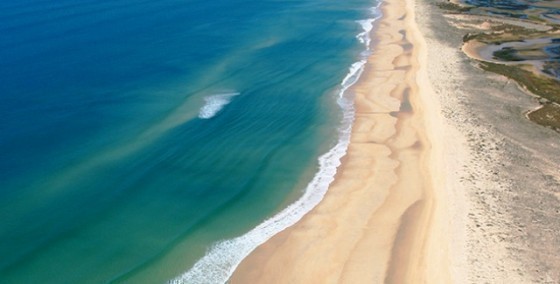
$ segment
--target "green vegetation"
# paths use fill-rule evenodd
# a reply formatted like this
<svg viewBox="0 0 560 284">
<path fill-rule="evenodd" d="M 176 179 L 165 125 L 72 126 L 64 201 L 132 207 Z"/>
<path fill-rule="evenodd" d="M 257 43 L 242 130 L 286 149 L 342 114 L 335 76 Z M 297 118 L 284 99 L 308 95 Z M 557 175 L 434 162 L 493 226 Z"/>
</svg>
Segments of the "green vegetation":
<svg viewBox="0 0 560 284">
<path fill-rule="evenodd" d="M 551 76 L 556 76 L 557 71 L 554 70 L 560 70 L 560 62 L 556 61 L 545 61 L 544 65 L 543 66 L 543 72 Z"/>
<path fill-rule="evenodd" d="M 500 44 L 505 42 L 516 41 L 521 41 L 525 40 L 546 37 L 550 37 L 550 31 L 545 32 L 532 29 L 527 29 L 519 26 L 508 24 L 502 24 L 493 26 L 491 32 L 471 33 L 466 34 L 463 38 L 463 43 L 474 39 L 483 43 L 488 44 Z"/>
<path fill-rule="evenodd" d="M 528 15 L 528 20 L 535 22 L 544 23 L 546 23 L 546 20 L 542 19 L 539 15 L 531 14 Z"/>
<path fill-rule="evenodd" d="M 549 102 L 545 103 L 541 108 L 528 114 L 528 118 L 535 123 L 548 127 L 560 132 L 560 83 L 558 80 L 523 69 L 521 66 L 497 64 L 488 62 L 479 61 L 480 67 L 484 70 L 496 73 L 507 77 L 516 81 L 532 93 L 540 97 L 547 99 Z"/>
<path fill-rule="evenodd" d="M 460 5 L 450 2 L 440 2 L 436 4 L 438 7 L 449 12 L 460 13 L 471 11 L 472 7 L 469 7 Z"/>
<path fill-rule="evenodd" d="M 555 103 L 560 104 L 560 82 L 552 78 L 529 71 L 528 71 L 517 65 L 506 65 L 487 62 L 479 61 L 481 68 L 487 71 L 493 72 L 507 77 L 516 81 L 521 85 L 534 94 Z"/>
<path fill-rule="evenodd" d="M 516 52 L 517 51 L 511 48 L 505 48 L 494 52 L 493 55 L 496 59 L 499 59 L 505 61 L 521 61 L 525 59 L 518 57 Z"/>
<path fill-rule="evenodd" d="M 545 104 L 539 109 L 529 113 L 528 116 L 530 120 L 544 126 L 550 127 L 555 130 L 560 132 L 560 106 L 556 104 Z"/>
<path fill-rule="evenodd" d="M 512 47 L 506 47 L 494 52 L 492 56 L 496 59 L 508 62 L 519 62 L 515 64 L 500 64 L 484 61 L 478 61 L 480 67 L 484 70 L 505 76 L 515 81 L 528 91 L 541 98 L 539 101 L 543 104 L 541 108 L 531 112 L 527 115 L 530 120 L 541 125 L 548 127 L 560 132 L 560 82 L 556 77 L 556 70 L 560 70 L 560 62 L 547 60 L 547 54 L 541 51 L 541 48 L 516 50 Z M 498 21 L 486 20 L 490 25 L 490 30 L 482 30 L 464 35 L 463 42 L 474 40 L 487 45 L 497 45 L 508 42 L 518 42 L 536 39 L 558 37 L 559 25 L 544 20 L 540 15 L 544 11 L 527 9 L 520 11 L 508 10 L 508 14 L 505 18 L 516 19 L 518 25 Z M 449 2 L 441 2 L 436 5 L 448 13 L 468 13 L 472 15 L 486 15 L 491 14 L 492 8 L 484 8 L 460 5 Z M 542 72 L 535 71 L 535 66 L 523 65 L 522 60 L 543 60 Z M 529 23 L 545 26 L 543 30 L 531 29 Z M 525 20 L 517 19 L 522 15 L 528 16 Z"/>
</svg>

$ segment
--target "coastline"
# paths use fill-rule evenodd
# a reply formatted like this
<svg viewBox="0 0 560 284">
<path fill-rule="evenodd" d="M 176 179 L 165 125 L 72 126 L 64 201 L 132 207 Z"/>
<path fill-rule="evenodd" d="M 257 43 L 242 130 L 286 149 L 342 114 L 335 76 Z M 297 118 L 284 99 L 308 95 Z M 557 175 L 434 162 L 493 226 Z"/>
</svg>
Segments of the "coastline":
<svg viewBox="0 0 560 284">
<path fill-rule="evenodd" d="M 348 151 L 324 199 L 299 222 L 270 239 L 245 258 L 230 279 L 231 283 L 324 283 L 341 282 L 345 283 L 380 282 L 425 282 L 448 283 L 462 273 L 451 260 L 451 254 L 460 249 L 451 247 L 450 236 L 454 227 L 450 226 L 449 213 L 458 196 L 448 197 L 445 188 L 448 182 L 443 175 L 443 122 L 440 117 L 439 107 L 427 78 L 427 48 L 414 19 L 414 2 L 410 0 L 405 3 L 393 0 L 386 0 L 382 5 L 383 16 L 377 24 L 374 39 L 376 43 L 363 75 L 354 88 L 356 114 Z"/>
</svg>

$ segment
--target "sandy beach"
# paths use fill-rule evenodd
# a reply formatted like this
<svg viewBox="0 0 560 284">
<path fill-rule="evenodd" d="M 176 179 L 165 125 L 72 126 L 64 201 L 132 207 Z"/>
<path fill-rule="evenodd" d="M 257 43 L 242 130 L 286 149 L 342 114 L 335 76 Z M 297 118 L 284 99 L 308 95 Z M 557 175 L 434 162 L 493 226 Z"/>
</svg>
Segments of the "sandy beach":
<svg viewBox="0 0 560 284">
<path fill-rule="evenodd" d="M 429 47 L 427 70 L 447 128 L 445 148 L 445 155 L 447 168 L 448 191 L 462 197 L 455 200 L 465 200 L 463 205 L 456 203 L 454 220 L 455 243 L 464 253 L 454 254 L 460 269 L 465 274 L 457 279 L 457 283 L 560 283 L 560 234 L 556 228 L 560 227 L 558 215 L 560 211 L 560 136 L 554 130 L 537 125 L 527 119 L 526 114 L 540 106 L 538 99 L 514 81 L 493 73 L 482 70 L 475 59 L 471 58 L 461 49 L 465 35 L 488 30 L 488 16 L 450 13 L 437 6 L 447 1 L 422 0 L 417 2 L 416 19 Z M 495 23 L 513 24 L 511 19 L 506 17 L 491 17 Z"/>
<path fill-rule="evenodd" d="M 451 267 L 455 258 L 449 257 L 457 250 L 451 248 L 450 201 L 458 198 L 450 198 L 445 188 L 442 132 L 445 128 L 440 117 L 439 104 L 435 99 L 426 72 L 427 51 L 425 42 L 415 23 L 413 1 L 388 0 L 382 3 L 383 14 L 373 37 L 376 41 L 374 51 L 368 61 L 364 75 L 354 89 L 356 113 L 349 150 L 335 179 L 323 201 L 294 226 L 280 233 L 258 248 L 242 262 L 231 279 L 232 283 L 396 283 L 424 282 L 429 283 L 448 283 L 452 281 Z M 454 274 L 460 273 L 456 268 Z"/>
<path fill-rule="evenodd" d="M 560 146 L 558 133 L 529 121 L 525 114 L 539 106 L 539 100 L 506 78 L 480 69 L 477 62 L 462 51 L 463 39 L 467 33 L 486 29 L 485 18 L 456 14 L 450 15 L 436 5 L 447 2 L 430 0 L 406 1 L 386 0 L 382 5 L 383 16 L 374 30 L 375 47 L 360 81 L 354 88 L 356 113 L 349 150 L 335 179 L 323 201 L 294 226 L 283 231 L 258 248 L 242 262 L 230 280 L 234 283 L 560 283 L 560 234 L 555 228 L 560 228 L 560 170 Z"/>
<path fill-rule="evenodd" d="M 2 76 L 0 154 L 0 284 L 39 283 L 143 283 L 196 284 L 453 283 L 560 284 L 560 1 L 417 0 L 179 1 L 62 1 L 4 1 L 0 5 Z"/>
</svg>

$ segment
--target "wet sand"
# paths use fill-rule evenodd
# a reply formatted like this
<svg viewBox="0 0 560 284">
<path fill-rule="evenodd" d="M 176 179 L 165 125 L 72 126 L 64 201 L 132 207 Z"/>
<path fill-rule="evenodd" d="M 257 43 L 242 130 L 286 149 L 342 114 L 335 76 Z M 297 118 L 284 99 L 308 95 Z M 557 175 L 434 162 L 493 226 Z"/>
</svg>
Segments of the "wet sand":
<svg viewBox="0 0 560 284">
<path fill-rule="evenodd" d="M 355 87 L 357 113 L 350 147 L 336 180 L 323 201 L 302 220 L 258 248 L 240 266 L 232 278 L 233 283 L 560 283 L 560 165 L 560 135 L 552 130 L 526 120 L 525 113 L 540 106 L 538 99 L 527 95 L 518 85 L 504 77 L 483 71 L 461 49 L 465 34 L 486 29 L 488 17 L 480 16 L 473 21 L 471 15 L 448 14 L 436 5 L 444 0 L 416 0 L 414 14 L 411 1 L 405 3 L 389 0 L 383 6 L 384 15 L 373 38 L 379 40 L 361 82 Z"/>
<path fill-rule="evenodd" d="M 355 94 L 356 117 L 350 145 L 336 178 L 322 202 L 295 225 L 283 231 L 258 248 L 241 263 L 231 279 L 231 283 L 409 283 L 415 282 L 436 283 L 449 283 L 461 273 L 451 254 L 458 250 L 451 248 L 452 229 L 450 218 L 457 196 L 451 197 L 445 188 L 449 182 L 444 177 L 443 133 L 445 129 L 439 110 L 439 103 L 434 97 L 427 75 L 427 54 L 426 45 L 415 23 L 413 1 L 386 0 L 382 5 L 383 17 L 379 22 L 374 37 L 376 44 L 363 76 L 353 90 Z"/>
</svg>

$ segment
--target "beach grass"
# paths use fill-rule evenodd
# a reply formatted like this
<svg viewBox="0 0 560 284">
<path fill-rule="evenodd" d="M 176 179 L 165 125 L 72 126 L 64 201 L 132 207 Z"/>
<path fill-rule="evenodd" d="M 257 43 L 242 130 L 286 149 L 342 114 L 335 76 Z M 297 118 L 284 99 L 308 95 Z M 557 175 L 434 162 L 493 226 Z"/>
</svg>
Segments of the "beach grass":
<svg viewBox="0 0 560 284">
<path fill-rule="evenodd" d="M 535 73 L 524 69 L 521 65 L 507 65 L 488 62 L 483 61 L 479 61 L 479 65 L 483 70 L 488 71 L 502 75 L 514 80 L 529 91 L 534 94 L 555 103 L 560 103 L 560 95 L 558 91 L 560 88 L 560 82 L 555 79 L 541 75 Z"/>
<path fill-rule="evenodd" d="M 550 104 L 545 104 L 540 108 L 527 114 L 528 118 L 533 121 L 541 125 L 549 127 L 555 130 L 560 132 L 560 105 L 552 103 L 548 103 Z"/>
<path fill-rule="evenodd" d="M 440 8 L 447 11 L 448 12 L 462 13 L 470 11 L 472 7 L 464 6 L 455 3 L 449 2 L 438 2 L 436 5 Z"/>
<path fill-rule="evenodd" d="M 502 75 L 514 80 L 524 88 L 530 92 L 544 99 L 539 101 L 544 103 L 542 107 L 534 111 L 529 112 L 527 116 L 530 120 L 540 125 L 554 129 L 556 131 L 560 131 L 560 104 L 560 94 L 557 92 L 560 88 L 560 82 L 553 78 L 523 69 L 523 65 L 508 65 L 492 63 L 491 62 L 479 61 L 479 65 L 483 70 L 488 71 Z"/>
</svg>

